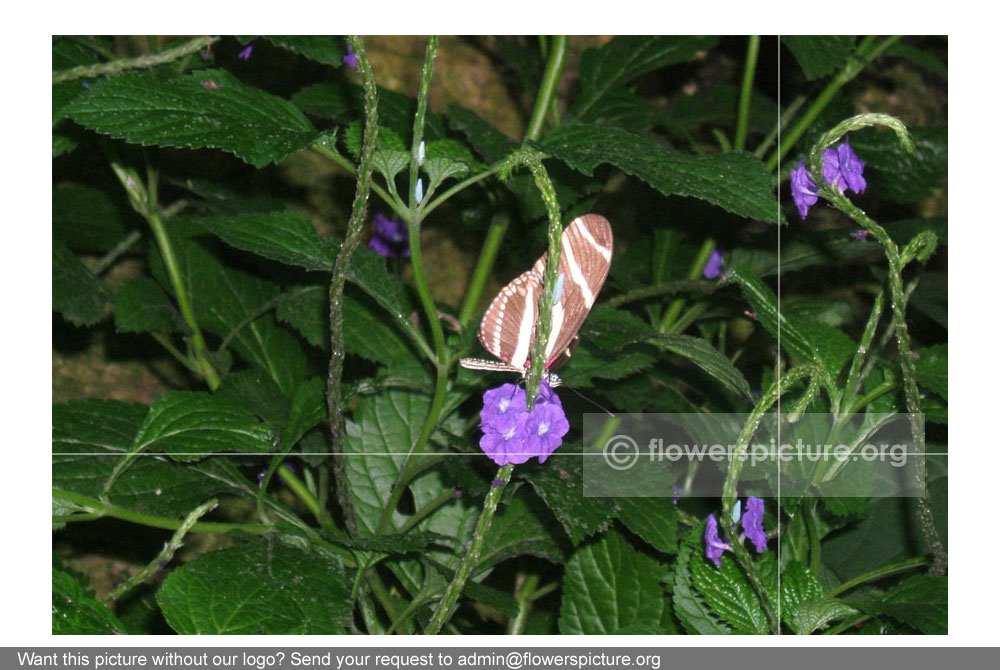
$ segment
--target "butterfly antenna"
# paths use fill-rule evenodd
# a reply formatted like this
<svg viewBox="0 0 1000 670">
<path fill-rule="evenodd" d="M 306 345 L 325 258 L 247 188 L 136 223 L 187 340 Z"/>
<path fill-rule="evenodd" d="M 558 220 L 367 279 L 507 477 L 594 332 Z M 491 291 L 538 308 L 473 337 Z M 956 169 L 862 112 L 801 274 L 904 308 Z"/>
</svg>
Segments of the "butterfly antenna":
<svg viewBox="0 0 1000 670">
<path fill-rule="evenodd" d="M 563 387 L 571 391 L 577 395 L 584 400 L 598 408 L 612 418 L 616 418 L 616 415 L 592 399 L 583 394 L 569 386 L 565 386 Z"/>
</svg>

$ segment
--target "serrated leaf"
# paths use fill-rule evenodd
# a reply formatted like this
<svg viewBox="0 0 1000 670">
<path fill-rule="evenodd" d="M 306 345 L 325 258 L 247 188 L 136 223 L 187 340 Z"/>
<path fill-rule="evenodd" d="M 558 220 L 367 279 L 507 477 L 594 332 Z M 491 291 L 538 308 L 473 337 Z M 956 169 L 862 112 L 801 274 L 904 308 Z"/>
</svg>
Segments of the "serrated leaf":
<svg viewBox="0 0 1000 670">
<path fill-rule="evenodd" d="M 868 188 L 898 203 L 911 204 L 932 195 L 932 190 L 940 185 L 947 174 L 948 142 L 948 127 L 924 127 L 909 129 L 914 145 L 914 151 L 908 151 L 900 145 L 894 133 L 867 129 L 849 135 L 850 145 L 866 164 L 865 176 L 868 180 Z"/>
<path fill-rule="evenodd" d="M 544 508 L 537 498 L 526 496 L 526 490 L 517 494 L 507 505 L 503 505 L 498 511 L 484 543 L 484 550 L 476 570 L 481 571 L 509 558 L 522 555 L 528 555 L 543 558 L 556 563 L 564 561 L 563 550 L 553 537 L 547 523 L 552 518 L 544 516 Z"/>
<path fill-rule="evenodd" d="M 582 482 L 582 456 L 560 456 L 557 452 L 544 464 L 534 469 L 525 471 L 524 476 L 560 522 L 574 546 L 580 544 L 587 537 L 607 527 L 614 515 L 614 507 L 602 499 L 584 497 Z M 569 446 L 564 444 L 563 449 L 569 451 Z"/>
<path fill-rule="evenodd" d="M 948 587 L 947 577 L 931 577 L 924 575 L 914 575 L 888 590 L 885 595 L 876 601 L 868 601 L 857 604 L 866 612 L 890 616 L 926 634 L 935 635 L 943 635 L 948 633 L 947 593 Z"/>
<path fill-rule="evenodd" d="M 595 386 L 594 379 L 616 380 L 628 377 L 648 368 L 655 363 L 654 357 L 646 353 L 638 352 L 627 352 L 605 357 L 596 355 L 581 347 L 575 350 L 572 357 L 572 364 L 565 368 L 561 368 L 559 373 L 564 383 L 574 389 L 591 388 Z"/>
<path fill-rule="evenodd" d="M 699 52 L 711 48 L 718 39 L 713 37 L 681 36 L 623 36 L 612 39 L 609 43 L 598 49 L 588 49 L 581 58 L 580 69 L 580 92 L 571 104 L 570 113 L 582 120 L 591 120 L 592 108 L 605 96 L 638 77 L 658 68 L 694 59 Z"/>
<path fill-rule="evenodd" d="M 563 596 L 560 610 L 559 629 L 561 634 L 603 634 L 615 632 L 635 625 L 658 621 L 667 602 L 660 583 L 665 568 L 651 557 L 633 547 L 623 535 L 612 529 L 595 541 L 578 548 L 567 564 L 563 581 Z"/>
<path fill-rule="evenodd" d="M 401 152 L 406 153 L 406 147 L 400 135 L 390 128 L 386 127 L 380 127 L 376 140 L 376 151 L 391 152 Z M 360 156 L 363 138 L 363 127 L 361 121 L 353 121 L 346 129 L 344 133 L 344 144 L 348 152 L 357 160 Z"/>
<path fill-rule="evenodd" d="M 845 64 L 854 47 L 856 36 L 819 35 L 797 36 L 783 35 L 781 41 L 789 48 L 809 81 L 813 80 L 831 73 Z"/>
<path fill-rule="evenodd" d="M 494 163 L 517 149 L 518 145 L 515 141 L 487 122 L 470 110 L 452 103 L 448 108 L 449 125 L 454 129 L 463 133 L 474 150 L 488 163 Z"/>
<path fill-rule="evenodd" d="M 168 79 L 161 79 L 148 72 L 126 72 L 103 79 L 91 86 L 86 93 L 75 98 L 65 109 L 65 114 L 84 127 L 131 143 L 195 149 L 214 148 L 226 151 L 259 168 L 278 161 L 306 147 L 319 135 L 299 109 L 287 101 L 246 85 L 225 70 L 207 69 Z"/>
<path fill-rule="evenodd" d="M 615 499 L 619 511 L 618 519 L 633 532 L 659 551 L 670 554 L 675 554 L 678 550 L 677 528 L 679 521 L 679 514 L 675 505 L 663 498 L 624 498 L 620 497 Z"/>
<path fill-rule="evenodd" d="M 328 537 L 329 541 L 340 546 L 358 550 L 389 554 L 389 555 L 410 553 L 427 548 L 436 544 L 450 547 L 452 543 L 451 538 L 432 532 L 408 532 L 359 538 L 337 537 Z"/>
<path fill-rule="evenodd" d="M 299 287 L 291 290 L 282 295 L 276 307 L 276 316 L 278 320 L 291 326 L 305 338 L 313 346 L 329 349 L 329 314 L 328 285 Z"/>
<path fill-rule="evenodd" d="M 658 345 L 671 352 L 686 358 L 699 367 L 730 391 L 744 398 L 751 398 L 751 389 L 743 374 L 720 352 L 707 341 L 701 338 L 677 334 L 658 336 L 655 341 Z"/>
<path fill-rule="evenodd" d="M 344 345 L 347 351 L 373 361 L 391 365 L 402 362 L 415 361 L 416 357 L 406 341 L 389 325 L 381 314 L 374 312 L 375 308 L 367 301 L 360 301 L 345 292 L 342 303 L 343 307 Z"/>
<path fill-rule="evenodd" d="M 766 634 L 770 632 L 765 614 L 750 584 L 736 562 L 727 556 L 722 556 L 720 568 L 715 566 L 702 556 L 694 556 L 691 560 L 692 585 L 697 590 L 713 613 L 734 628 L 735 632 L 747 634 Z"/>
<path fill-rule="evenodd" d="M 289 398 L 305 375 L 306 362 L 300 341 L 290 332 L 277 324 L 272 313 L 260 313 L 278 294 L 278 285 L 224 264 L 219 255 L 211 251 L 213 238 L 195 239 L 204 229 L 184 219 L 173 219 L 170 225 L 170 235 L 176 261 L 184 278 L 190 304 L 200 328 L 224 338 L 243 360 L 267 373 Z M 172 292 L 173 287 L 159 254 L 151 251 L 150 264 L 153 275 L 164 288 Z"/>
<path fill-rule="evenodd" d="M 818 322 L 794 319 L 779 308 L 776 295 L 761 280 L 745 268 L 736 268 L 728 273 L 729 281 L 738 284 L 744 297 L 750 304 L 759 322 L 777 340 L 779 330 L 782 347 L 801 358 L 820 364 L 835 378 L 851 356 L 855 348 L 853 341 L 839 330 Z"/>
<path fill-rule="evenodd" d="M 94 599 L 92 595 L 86 593 L 83 587 L 73 575 L 53 567 L 52 572 L 52 634 L 92 635 L 125 634 L 126 628 L 108 608 Z"/>
<path fill-rule="evenodd" d="M 673 581 L 672 600 L 675 615 L 689 634 L 711 635 L 720 634 L 732 634 L 732 629 L 726 624 L 716 618 L 693 585 L 692 574 L 692 563 L 705 561 L 701 551 L 703 530 L 699 527 L 694 527 L 686 534 L 679 550 Z"/>
<path fill-rule="evenodd" d="M 292 212 L 271 212 L 267 213 L 252 213 L 234 216 L 198 219 L 199 224 L 234 247 L 286 264 L 300 266 L 310 270 L 331 271 L 334 263 L 335 251 L 331 242 L 320 237 L 312 223 L 302 215 Z"/>
<path fill-rule="evenodd" d="M 130 450 L 132 454 L 145 451 L 164 452 L 181 461 L 197 460 L 206 455 L 219 452 L 264 453 L 272 449 L 274 436 L 267 426 L 250 413 L 214 395 L 202 392 L 172 391 L 166 393 L 154 402 L 134 439 Z"/>
<path fill-rule="evenodd" d="M 948 399 L 948 345 L 946 343 L 922 348 L 918 351 L 919 357 L 915 364 L 918 384 L 936 393 L 946 400 Z"/>
<path fill-rule="evenodd" d="M 578 124 L 561 126 L 548 133 L 542 143 L 542 149 L 590 177 L 597 166 L 608 163 L 645 182 L 666 196 L 675 195 L 699 198 L 740 216 L 769 223 L 778 223 L 777 202 L 768 172 L 760 161 L 749 153 L 742 152 L 708 155 L 694 155 L 678 152 L 653 139 L 609 126 Z"/>
<path fill-rule="evenodd" d="M 161 287 L 149 277 L 140 277 L 125 281 L 116 291 L 114 297 L 114 313 L 115 327 L 118 332 L 130 332 L 167 333 L 180 332 L 183 328 L 180 314 Z"/>
<path fill-rule="evenodd" d="M 802 563 L 790 560 L 783 568 L 781 576 L 781 611 L 782 619 L 796 634 L 808 635 L 824 628 L 834 621 L 858 613 L 855 609 L 844 603 L 827 595 L 818 578 Z"/>
<path fill-rule="evenodd" d="M 53 239 L 52 292 L 52 301 L 53 309 L 61 314 L 69 321 L 77 325 L 94 325 L 103 318 L 105 306 L 109 296 L 107 291 L 99 280 L 72 251 L 59 241 Z"/>
<path fill-rule="evenodd" d="M 347 53 L 343 46 L 343 39 L 327 36 L 292 35 L 272 36 L 263 36 L 269 42 L 315 61 L 340 68 L 343 64 L 343 56 Z"/>
<path fill-rule="evenodd" d="M 106 192 L 99 189 L 76 185 L 59 185 L 52 190 L 52 225 L 53 237 L 77 253 L 104 253 L 112 249 L 127 235 L 128 231 L 114 202 Z"/>
<path fill-rule="evenodd" d="M 53 445 L 52 468 L 53 497 L 57 499 L 60 490 L 97 500 L 102 495 L 106 482 L 130 447 L 149 410 L 147 406 L 111 400 L 89 399 L 53 405 Z M 207 458 L 197 463 L 180 464 L 165 457 L 144 456 L 136 459 L 115 481 L 107 496 L 111 504 L 136 513 L 181 519 L 205 500 L 223 493 L 250 498 L 250 483 L 230 460 L 222 458 Z"/>
<path fill-rule="evenodd" d="M 302 437 L 308 431 L 322 422 L 327 418 L 326 393 L 326 385 L 324 380 L 318 377 L 312 377 L 302 382 L 297 389 L 292 399 L 290 409 L 280 436 L 280 444 L 284 452 L 291 449 Z"/>
<path fill-rule="evenodd" d="M 362 290 L 387 312 L 391 322 L 400 330 L 409 334 L 411 338 L 417 339 L 421 337 L 416 327 L 408 318 L 412 310 L 402 284 L 397 276 L 390 274 L 387 270 L 385 260 L 368 247 L 360 247 L 353 253 L 347 279 Z"/>
<path fill-rule="evenodd" d="M 350 624 L 351 608 L 348 579 L 341 565 L 318 551 L 296 548 L 275 540 L 263 540 L 251 544 L 205 554 L 173 572 L 157 594 L 157 600 L 169 625 L 180 634 L 344 634 Z"/>
<path fill-rule="evenodd" d="M 65 154 L 72 152 L 78 145 L 76 141 L 64 135 L 53 133 L 52 138 L 52 155 L 53 159 Z"/>
<path fill-rule="evenodd" d="M 390 149 L 380 148 L 375 151 L 372 159 L 375 170 L 379 172 L 385 179 L 387 183 L 391 183 L 400 172 L 408 168 L 410 161 L 410 156 L 408 152 L 398 149 Z"/>
</svg>

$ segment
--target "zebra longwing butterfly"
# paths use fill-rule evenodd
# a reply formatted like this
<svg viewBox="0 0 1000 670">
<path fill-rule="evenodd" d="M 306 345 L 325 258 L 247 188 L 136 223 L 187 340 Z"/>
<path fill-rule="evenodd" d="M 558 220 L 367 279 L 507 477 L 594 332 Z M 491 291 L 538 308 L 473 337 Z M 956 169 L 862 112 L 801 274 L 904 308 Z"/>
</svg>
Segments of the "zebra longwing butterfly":
<svg viewBox="0 0 1000 670">
<path fill-rule="evenodd" d="M 609 271 L 612 255 L 613 237 L 609 221 L 598 214 L 586 214 L 572 221 L 562 233 L 558 277 L 554 292 L 551 327 L 545 355 L 545 375 L 553 387 L 560 383 L 557 375 L 549 375 L 549 368 L 556 367 L 569 357 L 579 329 L 593 305 Z M 534 342 L 547 258 L 544 254 L 531 268 L 506 285 L 494 299 L 484 314 L 478 336 L 484 348 L 496 357 L 498 361 L 464 357 L 460 362 L 465 368 L 519 372 L 524 376 L 530 364 L 530 353 Z"/>
</svg>

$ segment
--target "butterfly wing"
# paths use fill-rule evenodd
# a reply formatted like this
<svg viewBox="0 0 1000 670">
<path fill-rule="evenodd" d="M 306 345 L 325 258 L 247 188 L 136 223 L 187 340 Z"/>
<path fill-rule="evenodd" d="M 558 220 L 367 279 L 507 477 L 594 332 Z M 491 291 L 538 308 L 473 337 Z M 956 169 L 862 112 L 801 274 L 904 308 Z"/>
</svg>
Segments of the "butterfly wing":
<svg viewBox="0 0 1000 670">
<path fill-rule="evenodd" d="M 563 276 L 561 299 L 553 303 L 552 324 L 546 354 L 547 367 L 566 352 L 571 345 L 588 313 L 593 306 L 609 272 L 613 248 L 613 237 L 610 224 L 604 217 L 596 214 L 586 214 L 574 220 L 562 233 L 559 274 Z M 540 263 L 544 271 L 544 257 L 535 265 L 534 272 Z"/>
<path fill-rule="evenodd" d="M 484 314 L 478 334 L 483 347 L 497 358 L 512 366 L 522 370 L 526 367 L 531 345 L 534 340 L 534 330 L 538 315 L 538 299 L 542 290 L 542 276 L 533 269 L 521 274 L 503 288 L 494 299 Z"/>
</svg>

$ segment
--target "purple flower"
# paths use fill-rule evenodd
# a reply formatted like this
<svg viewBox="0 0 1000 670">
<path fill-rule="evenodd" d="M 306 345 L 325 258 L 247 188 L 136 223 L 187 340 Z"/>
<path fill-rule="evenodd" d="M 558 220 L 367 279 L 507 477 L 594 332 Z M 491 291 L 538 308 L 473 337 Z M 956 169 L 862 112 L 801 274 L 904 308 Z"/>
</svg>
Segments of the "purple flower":
<svg viewBox="0 0 1000 670">
<path fill-rule="evenodd" d="M 671 502 L 675 504 L 681 499 L 681 493 L 679 488 L 677 484 L 673 483 L 671 486 L 671 490 L 674 496 L 671 498 Z"/>
<path fill-rule="evenodd" d="M 540 395 L 526 421 L 527 445 L 531 454 L 537 456 L 540 463 L 545 461 L 562 443 L 562 439 L 569 430 L 569 424 L 559 399 L 553 392 L 551 401 L 542 401 Z"/>
<path fill-rule="evenodd" d="M 861 229 L 850 232 L 850 237 L 858 241 L 863 242 L 867 242 L 867 236 L 869 231 L 866 229 Z"/>
<path fill-rule="evenodd" d="M 347 47 L 347 53 L 343 57 L 343 62 L 349 67 L 356 70 L 358 66 L 356 54 L 350 46 Z"/>
<path fill-rule="evenodd" d="M 823 176 L 824 182 L 836 189 L 841 194 L 848 190 L 858 193 L 864 192 L 866 185 L 866 181 L 862 174 L 865 164 L 853 151 L 846 140 L 835 149 L 827 148 L 823 154 Z"/>
<path fill-rule="evenodd" d="M 790 172 L 790 180 L 792 196 L 793 200 L 798 208 L 801 218 L 805 219 L 811 206 L 815 204 L 818 200 L 817 186 L 810 177 L 804 165 L 804 161 L 800 159 L 799 166 Z"/>
<path fill-rule="evenodd" d="M 704 537 L 705 545 L 705 556 L 714 563 L 717 567 L 721 566 L 720 558 L 725 551 L 730 549 L 730 545 L 724 542 L 719 538 L 717 522 L 714 515 L 710 514 L 707 520 Z"/>
<path fill-rule="evenodd" d="M 747 499 L 746 510 L 742 518 L 743 535 L 751 540 L 759 554 L 767 550 L 767 537 L 763 527 L 764 509 L 764 504 L 763 500 L 757 497 L 752 496 Z"/>
<path fill-rule="evenodd" d="M 248 61 L 251 56 L 253 47 L 252 48 L 252 44 L 246 44 L 248 45 L 237 54 L 237 58 L 242 59 L 240 60 Z"/>
<path fill-rule="evenodd" d="M 569 426 L 559 398 L 544 380 L 531 413 L 527 411 L 526 392 L 520 386 L 510 383 L 485 392 L 483 398 L 483 408 L 480 413 L 482 434 L 479 447 L 498 465 L 522 464 L 534 456 L 538 456 L 540 462 L 544 462 L 552 452 L 560 446 Z"/>
<path fill-rule="evenodd" d="M 367 245 L 373 249 L 380 255 L 384 257 L 409 257 L 408 234 L 405 224 L 396 222 L 379 213 L 373 219 L 374 235 Z"/>
<path fill-rule="evenodd" d="M 710 256 L 703 270 L 703 277 L 707 279 L 715 279 L 721 274 L 723 267 L 723 254 L 720 248 L 716 248 Z"/>
</svg>

